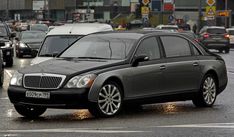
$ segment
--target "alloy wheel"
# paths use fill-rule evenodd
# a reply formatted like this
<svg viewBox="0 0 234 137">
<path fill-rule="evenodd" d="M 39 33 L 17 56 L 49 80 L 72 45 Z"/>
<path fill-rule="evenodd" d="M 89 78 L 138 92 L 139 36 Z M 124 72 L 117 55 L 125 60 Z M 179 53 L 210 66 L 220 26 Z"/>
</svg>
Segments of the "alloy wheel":
<svg viewBox="0 0 234 137">
<path fill-rule="evenodd" d="M 113 115 L 117 113 L 121 106 L 122 101 L 122 97 L 120 91 L 116 85 L 112 84 L 108 84 L 103 86 L 99 93 L 98 104 L 99 108 L 104 114 L 109 116 Z"/>
<path fill-rule="evenodd" d="M 216 98 L 216 85 L 215 80 L 211 77 L 207 77 L 203 84 L 203 97 L 205 102 L 209 105 L 213 104 Z"/>
</svg>

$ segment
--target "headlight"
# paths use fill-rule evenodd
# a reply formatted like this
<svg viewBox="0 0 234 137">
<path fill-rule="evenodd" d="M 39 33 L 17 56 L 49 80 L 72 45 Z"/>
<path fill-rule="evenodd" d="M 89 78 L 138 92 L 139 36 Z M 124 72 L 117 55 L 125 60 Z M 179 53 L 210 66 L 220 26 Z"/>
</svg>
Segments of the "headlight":
<svg viewBox="0 0 234 137">
<path fill-rule="evenodd" d="M 17 71 L 16 71 L 12 77 L 10 83 L 10 85 L 18 86 L 22 86 L 22 84 L 23 74 L 22 74 Z"/>
<path fill-rule="evenodd" d="M 66 85 L 65 87 L 68 88 L 87 88 L 91 87 L 96 77 L 96 75 L 94 74 L 86 74 L 88 75 L 80 76 L 76 76 L 70 79 Z"/>
<path fill-rule="evenodd" d="M 5 46 L 1 48 L 7 48 L 11 47 L 11 43 L 9 42 L 5 42 Z"/>
<path fill-rule="evenodd" d="M 22 43 L 21 43 L 18 45 L 22 48 L 26 48 L 28 46 L 26 44 Z"/>
</svg>

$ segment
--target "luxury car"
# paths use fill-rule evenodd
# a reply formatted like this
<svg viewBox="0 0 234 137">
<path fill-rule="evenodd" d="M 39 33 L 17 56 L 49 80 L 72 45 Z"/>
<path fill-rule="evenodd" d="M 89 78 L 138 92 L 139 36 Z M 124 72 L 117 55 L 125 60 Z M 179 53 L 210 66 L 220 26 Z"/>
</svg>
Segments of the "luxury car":
<svg viewBox="0 0 234 137">
<path fill-rule="evenodd" d="M 21 31 L 19 38 L 16 38 L 16 42 L 15 46 L 16 56 L 20 58 L 24 56 L 25 55 L 32 55 L 30 56 L 34 57 L 36 56 L 39 49 L 46 35 L 47 34 L 41 31 L 23 31 L 22 33 Z"/>
<path fill-rule="evenodd" d="M 206 26 L 202 28 L 199 35 L 199 40 L 203 45 L 209 49 L 212 49 L 219 50 L 219 52 L 221 52 L 225 51 L 225 53 L 229 53 L 230 49 L 230 42 L 229 44 L 230 39 L 230 35 L 229 35 L 224 27 L 214 26 Z"/>
<path fill-rule="evenodd" d="M 37 64 L 47 60 L 51 59 L 59 54 L 68 47 L 72 44 L 77 40 L 86 35 L 93 33 L 105 31 L 113 31 L 113 29 L 110 25 L 106 24 L 94 23 L 79 23 L 75 24 L 68 24 L 61 26 L 56 27 L 49 32 L 46 37 L 43 43 L 42 44 L 41 48 L 40 48 L 36 58 L 31 61 L 31 65 Z"/>
<path fill-rule="evenodd" d="M 12 40 L 16 35 L 16 33 L 12 33 L 10 29 L 7 25 L 8 24 L 2 23 L 0 21 L 0 49 L 2 50 L 3 56 L 3 60 L 5 65 L 9 67 L 11 67 L 13 65 L 13 61 L 14 51 L 12 46 L 13 42 L 12 44 Z"/>
<path fill-rule="evenodd" d="M 47 108 L 88 108 L 91 113 L 98 117 L 108 117 L 113 116 L 119 113 L 125 104 L 145 104 L 158 102 L 188 100 L 192 100 L 196 107 L 210 107 L 215 103 L 216 97 L 219 94 L 226 88 L 227 82 L 227 72 L 224 60 L 220 56 L 209 52 L 204 49 L 195 41 L 185 36 L 178 33 L 148 32 L 113 32 L 94 34 L 83 37 L 66 50 L 57 58 L 35 65 L 27 67 L 16 72 L 11 79 L 8 91 L 9 98 L 18 113 L 26 117 L 37 117 L 43 114 Z"/>
</svg>

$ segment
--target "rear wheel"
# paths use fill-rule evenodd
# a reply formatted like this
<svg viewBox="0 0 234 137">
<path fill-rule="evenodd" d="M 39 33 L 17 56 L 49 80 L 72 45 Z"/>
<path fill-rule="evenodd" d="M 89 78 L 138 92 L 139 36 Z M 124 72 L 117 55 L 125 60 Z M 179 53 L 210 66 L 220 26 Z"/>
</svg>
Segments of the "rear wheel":
<svg viewBox="0 0 234 137">
<path fill-rule="evenodd" d="M 192 100 L 195 106 L 200 107 L 209 107 L 213 106 L 214 103 L 216 99 L 217 93 L 217 82 L 215 78 L 212 74 L 209 74 L 205 76 L 201 85 L 200 90 L 196 97 Z"/>
<path fill-rule="evenodd" d="M 28 118 L 36 118 L 43 114 L 46 110 L 46 108 L 42 107 L 36 107 L 20 105 L 16 105 L 14 106 L 17 112 L 21 115 Z"/>
<path fill-rule="evenodd" d="M 109 82 L 105 84 L 101 87 L 101 88 L 98 95 L 98 101 L 95 103 L 90 103 L 89 111 L 95 116 L 100 117 L 108 117 L 113 116 L 120 112 L 120 111 L 122 107 L 123 98 L 122 93 L 123 93 L 120 87 L 117 83 L 113 82 Z"/>
</svg>

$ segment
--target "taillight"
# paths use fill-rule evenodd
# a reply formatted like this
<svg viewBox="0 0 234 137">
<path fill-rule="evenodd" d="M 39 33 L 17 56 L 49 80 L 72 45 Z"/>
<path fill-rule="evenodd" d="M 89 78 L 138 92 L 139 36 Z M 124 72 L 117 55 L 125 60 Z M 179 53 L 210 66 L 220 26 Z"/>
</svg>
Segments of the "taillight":
<svg viewBox="0 0 234 137">
<path fill-rule="evenodd" d="M 209 33 L 208 35 L 207 33 L 202 36 L 205 38 L 209 38 Z"/>
<path fill-rule="evenodd" d="M 227 40 L 228 38 L 229 40 L 230 36 L 229 34 L 225 34 L 224 36 Z"/>
</svg>

